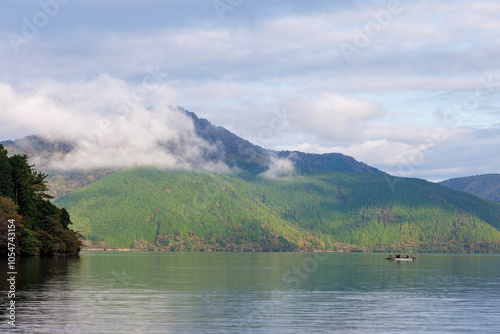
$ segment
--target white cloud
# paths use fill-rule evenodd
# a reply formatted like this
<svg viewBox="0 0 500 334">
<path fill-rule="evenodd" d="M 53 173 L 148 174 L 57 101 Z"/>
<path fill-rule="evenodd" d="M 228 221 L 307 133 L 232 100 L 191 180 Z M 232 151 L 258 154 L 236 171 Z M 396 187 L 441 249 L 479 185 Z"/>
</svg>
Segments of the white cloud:
<svg viewBox="0 0 500 334">
<path fill-rule="evenodd" d="M 89 82 L 78 82 L 67 85 L 53 81 L 44 81 L 38 88 L 25 92 L 19 92 L 4 84 L 0 86 L 1 132 L 13 127 L 41 135 L 51 140 L 64 140 L 73 144 L 74 148 L 70 153 L 49 162 L 46 168 L 63 169 L 119 168 L 143 165 L 152 165 L 167 168 L 194 168 L 223 171 L 229 170 L 222 164 L 214 163 L 210 164 L 203 160 L 203 152 L 216 150 L 196 135 L 191 118 L 181 111 L 164 104 L 164 98 L 154 98 L 160 93 L 165 92 L 165 87 L 157 86 L 130 85 L 121 80 L 106 75 Z M 159 104 L 153 108 L 146 108 L 143 103 L 149 99 Z"/>
<path fill-rule="evenodd" d="M 338 94 L 323 94 L 321 97 L 309 99 L 305 98 L 289 99 L 284 102 L 289 113 L 295 116 L 294 123 L 298 126 L 303 127 L 310 132 L 318 134 L 330 139 L 342 139 L 348 137 L 352 139 L 357 137 L 357 133 L 363 124 L 382 115 L 384 110 L 379 106 L 371 102 L 342 96 Z"/>
<path fill-rule="evenodd" d="M 282 179 L 287 178 L 293 175 L 295 171 L 294 165 L 292 161 L 288 159 L 273 157 L 271 157 L 269 165 L 267 170 L 259 175 L 260 176 L 269 179 Z"/>
</svg>

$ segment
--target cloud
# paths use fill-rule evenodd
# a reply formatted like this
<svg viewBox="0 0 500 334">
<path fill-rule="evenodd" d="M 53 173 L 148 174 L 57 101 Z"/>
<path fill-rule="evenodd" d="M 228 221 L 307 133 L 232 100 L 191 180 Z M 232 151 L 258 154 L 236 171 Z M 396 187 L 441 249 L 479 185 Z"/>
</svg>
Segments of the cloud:
<svg viewBox="0 0 500 334">
<path fill-rule="evenodd" d="M 180 105 L 263 147 L 285 150 L 308 142 L 318 147 L 349 152 L 359 160 L 390 168 L 391 157 L 405 157 L 426 142 L 421 133 L 446 126 L 432 116 L 436 109 L 448 110 L 473 98 L 482 79 L 491 77 L 494 83 L 486 88 L 491 94 L 482 98 L 474 111 L 455 116 L 463 119 L 463 123 L 451 127 L 476 130 L 498 122 L 500 96 L 500 69 L 497 61 L 500 56 L 500 2 L 492 0 L 464 1 L 399 1 L 402 11 L 391 16 L 390 23 L 382 26 L 348 63 L 339 47 L 344 43 L 353 43 L 358 34 L 376 21 L 374 14 L 387 9 L 389 4 L 397 1 L 305 1 L 300 0 L 242 1 L 221 21 L 211 1 L 150 0 L 143 2 L 109 0 L 93 1 L 73 2 L 61 7 L 60 12 L 15 54 L 7 41 L 0 45 L 0 55 L 7 66 L 0 67 L 0 76 L 6 85 L 0 87 L 3 100 L 10 107 L 1 109 L 1 139 L 9 139 L 41 129 L 54 129 L 58 136 L 71 138 L 76 130 L 71 123 L 95 129 L 105 114 L 115 123 L 118 118 L 107 105 L 125 99 L 119 110 L 126 109 L 140 101 L 138 109 L 154 105 Z M 21 33 L 24 17 L 31 19 L 40 6 L 11 1 L 0 13 L 0 34 Z M 142 98 L 144 78 L 149 75 L 148 68 L 161 68 L 162 80 Z M 278 131 L 273 126 L 274 111 L 284 109 L 296 117 Z M 443 156 L 442 160 L 473 166 L 472 159 L 453 160 Z M 72 114 L 73 110 L 86 110 L 85 103 L 97 108 L 95 112 Z M 53 78 L 36 88 L 28 89 L 45 78 Z M 25 110 L 43 110 L 44 114 L 26 114 Z M 110 78 L 93 79 L 102 73 L 110 73 Z M 474 136 L 468 144 L 483 143 Z M 484 155 L 493 161 L 490 151 Z"/>
<path fill-rule="evenodd" d="M 50 81 L 43 82 L 36 89 L 20 92 L 5 84 L 0 86 L 0 107 L 3 111 L 0 117 L 1 131 L 14 127 L 40 135 L 52 141 L 64 141 L 72 144 L 73 150 L 66 155 L 54 157 L 47 162 L 46 168 L 64 170 L 103 168 L 122 168 L 143 165 L 152 165 L 164 168 L 194 168 L 215 171 L 229 171 L 222 162 L 204 160 L 204 156 L 217 154 L 216 149 L 196 135 L 192 119 L 178 108 L 169 107 L 163 94 L 169 89 L 159 85 L 132 85 L 104 74 L 92 81 L 67 84 Z M 145 107 L 146 100 L 152 102 L 156 107 Z M 37 162 L 43 163 L 44 159 Z"/>
<path fill-rule="evenodd" d="M 485 72 L 496 69 L 492 55 L 497 54 L 499 40 L 495 33 L 500 27 L 498 18 L 500 5 L 486 0 L 473 3 L 448 1 L 438 3 L 429 1 L 401 2 L 402 12 L 392 16 L 391 22 L 380 31 L 353 61 L 352 67 L 346 62 L 339 47 L 343 43 L 352 43 L 359 29 L 363 29 L 367 23 L 375 21 L 372 13 L 387 10 L 387 2 L 371 1 L 357 6 L 348 2 L 342 6 L 327 4 L 301 4 L 296 0 L 272 5 L 251 3 L 242 4 L 229 16 L 241 19 L 224 23 L 212 24 L 219 19 L 210 3 L 198 2 L 189 6 L 175 1 L 168 4 L 156 1 L 146 4 L 125 4 L 118 9 L 108 4 L 82 4 L 66 6 L 54 20 L 54 25 L 60 22 L 67 22 L 58 29 L 51 23 L 17 56 L 5 50 L 4 54 L 11 66 L 1 72 L 21 74 L 28 77 L 42 75 L 58 76 L 65 75 L 93 76 L 104 71 L 123 78 L 131 79 L 140 74 L 146 66 L 158 63 L 176 78 L 190 80 L 242 80 L 255 81 L 284 79 L 314 75 L 316 82 L 343 80 L 356 76 L 367 78 L 371 86 L 362 89 L 382 89 L 386 80 L 392 81 L 416 79 L 420 89 L 429 90 L 425 79 L 440 77 L 441 81 L 452 76 L 465 76 L 476 75 L 479 67 Z M 23 24 L 20 19 L 8 24 L 12 31 L 18 31 Z M 106 13 L 112 10 L 120 12 L 121 21 Z M 20 11 L 12 15 L 19 17 L 33 13 Z M 36 50 L 41 55 L 35 59 L 30 55 Z M 407 86 L 395 84 L 400 90 Z M 34 65 L 26 67 L 30 60 Z"/>
<path fill-rule="evenodd" d="M 382 107 L 372 102 L 343 96 L 338 94 L 324 94 L 317 98 L 298 98 L 285 100 L 285 104 L 289 113 L 295 116 L 294 124 L 301 126 L 307 130 L 330 139 L 343 139 L 348 137 L 353 139 L 363 124 L 369 121 L 381 116 L 384 112 Z"/>
<path fill-rule="evenodd" d="M 293 175 L 295 171 L 294 165 L 292 161 L 288 159 L 274 157 L 270 157 L 270 162 L 267 170 L 259 175 L 260 176 L 267 179 L 272 179 L 274 180 L 287 178 Z"/>
</svg>

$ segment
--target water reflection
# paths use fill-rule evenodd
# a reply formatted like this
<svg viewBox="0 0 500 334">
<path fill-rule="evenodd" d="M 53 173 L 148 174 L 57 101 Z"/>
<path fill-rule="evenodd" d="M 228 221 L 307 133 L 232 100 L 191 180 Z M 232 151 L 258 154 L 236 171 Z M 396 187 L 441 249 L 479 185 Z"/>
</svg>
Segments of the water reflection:
<svg viewBox="0 0 500 334">
<path fill-rule="evenodd" d="M 67 291 L 70 285 L 71 269 L 79 266 L 80 260 L 79 256 L 73 257 L 47 257 L 43 258 L 37 257 L 18 258 L 16 264 L 15 296 L 16 314 L 16 330 L 21 332 L 32 333 L 37 333 L 36 328 L 44 326 L 45 320 L 57 305 L 67 305 L 68 301 L 64 292 Z M 1 305 L 6 305 L 9 301 L 7 294 L 9 287 L 7 281 L 7 261 L 0 261 L 0 268 L 4 268 L 0 273 Z M 8 330 L 14 332 L 8 324 L 6 309 L 2 307 L 0 313 L 0 328 L 6 332 Z M 64 312 L 64 306 L 62 308 L 59 312 Z"/>
<path fill-rule="evenodd" d="M 79 258 L 26 258 L 19 263 L 18 329 L 22 332 L 31 333 L 233 333 L 245 332 L 268 333 L 330 332 L 352 333 L 367 332 L 373 333 L 430 332 L 454 333 L 470 331 L 493 332 L 500 326 L 500 320 L 495 312 L 500 291 L 500 282 L 497 274 L 500 256 L 484 256 L 420 255 L 414 263 L 398 263 L 386 261 L 381 254 L 213 254 L 197 253 L 189 254 L 121 253 L 97 252 L 84 254 Z M 0 286 L 4 292 L 7 288 L 6 280 L 3 276 Z M 2 313 L 1 331 L 7 329 Z"/>
</svg>

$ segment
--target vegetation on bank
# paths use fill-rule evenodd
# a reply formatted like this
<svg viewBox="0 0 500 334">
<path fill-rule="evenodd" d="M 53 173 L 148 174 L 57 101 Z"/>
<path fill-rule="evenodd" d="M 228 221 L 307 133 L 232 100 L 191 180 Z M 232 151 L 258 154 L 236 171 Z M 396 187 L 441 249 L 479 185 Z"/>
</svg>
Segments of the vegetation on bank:
<svg viewBox="0 0 500 334">
<path fill-rule="evenodd" d="M 115 173 L 59 199 L 55 202 L 71 211 L 76 228 L 85 236 L 89 247 L 103 247 L 167 251 L 303 251 L 322 250 L 345 251 L 393 251 L 397 250 L 447 252 L 500 252 L 500 205 L 471 195 L 418 179 L 393 178 L 386 175 L 371 173 L 316 172 L 284 179 L 272 180 L 256 177 L 245 178 L 186 171 L 171 172 L 153 168 L 135 168 Z"/>
<path fill-rule="evenodd" d="M 80 235 L 69 228 L 72 223 L 68 211 L 57 207 L 49 201 L 48 189 L 45 180 L 47 175 L 37 172 L 28 162 L 27 155 L 15 155 L 8 158 L 7 151 L 0 144 L 0 253 L 6 253 L 12 249 L 18 254 L 31 255 L 76 254 L 81 250 L 81 244 Z M 9 232 L 9 220 L 15 222 L 15 239 Z"/>
</svg>

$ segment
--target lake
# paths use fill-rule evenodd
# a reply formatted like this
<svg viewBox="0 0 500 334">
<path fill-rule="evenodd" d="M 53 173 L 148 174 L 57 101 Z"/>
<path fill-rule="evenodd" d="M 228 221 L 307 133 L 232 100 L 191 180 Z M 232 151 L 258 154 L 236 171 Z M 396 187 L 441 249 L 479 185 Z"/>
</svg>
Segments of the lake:
<svg viewBox="0 0 500 334">
<path fill-rule="evenodd" d="M 1 314 L 0 333 L 284 333 L 498 333 L 500 329 L 500 255 L 444 255 L 418 254 L 415 262 L 396 263 L 385 260 L 386 254 L 351 253 L 158 253 L 84 252 L 77 258 L 21 258 L 17 264 L 16 293 L 16 330 L 7 324 L 6 312 L 8 284 L 6 280 L 7 262 L 1 262 Z"/>
</svg>

